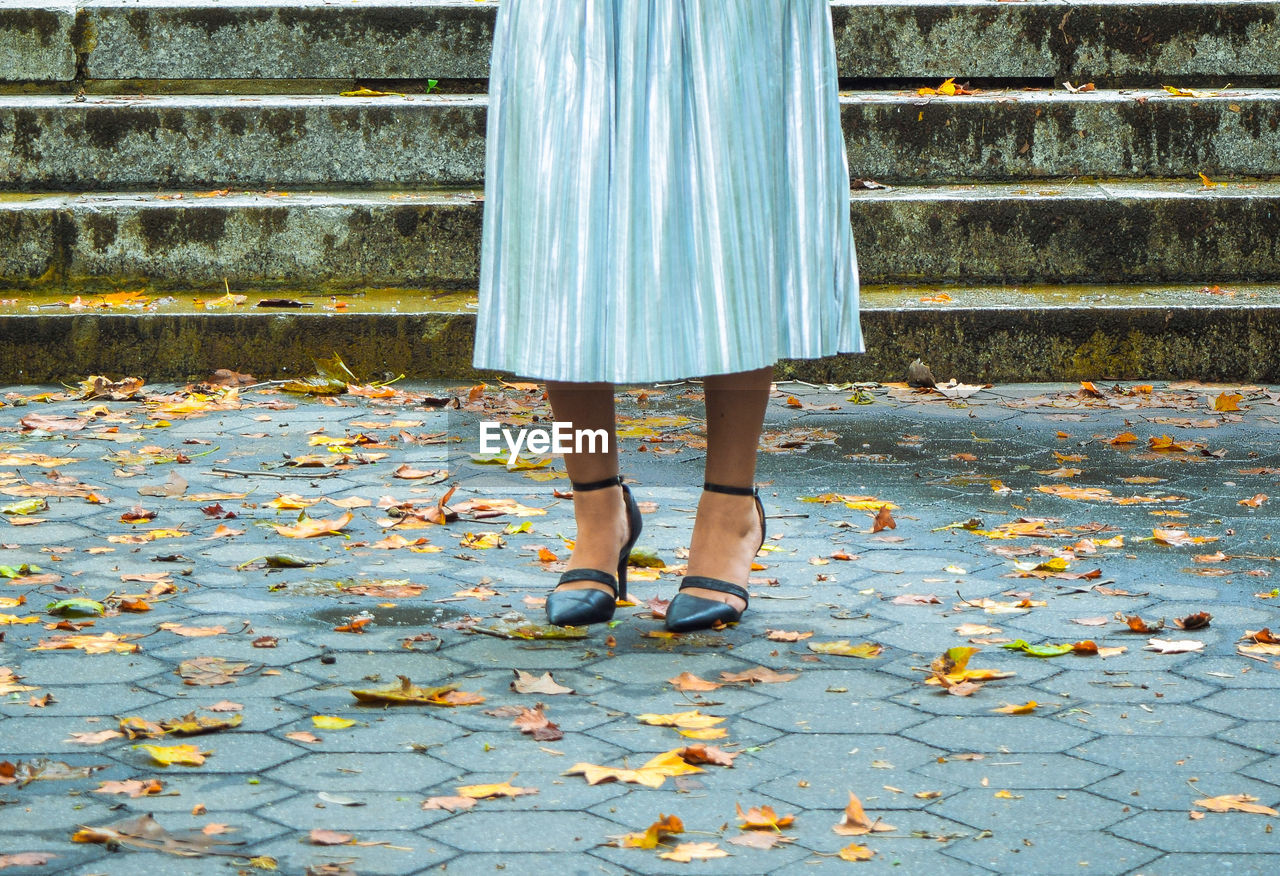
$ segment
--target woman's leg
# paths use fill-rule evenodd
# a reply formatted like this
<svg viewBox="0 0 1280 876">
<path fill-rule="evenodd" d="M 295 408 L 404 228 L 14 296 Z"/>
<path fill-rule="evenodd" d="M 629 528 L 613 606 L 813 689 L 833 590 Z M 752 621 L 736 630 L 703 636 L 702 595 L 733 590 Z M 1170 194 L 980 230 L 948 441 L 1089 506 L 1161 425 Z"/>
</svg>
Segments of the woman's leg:
<svg viewBox="0 0 1280 876">
<path fill-rule="evenodd" d="M 567 473 L 572 481 L 582 483 L 602 480 L 619 474 L 613 385 L 608 383 L 569 383 L 548 381 L 546 387 L 556 422 L 571 423 L 573 429 L 605 430 L 607 437 L 603 451 L 593 453 L 567 453 L 564 458 Z M 628 540 L 627 520 L 620 485 L 596 490 L 575 492 L 574 507 L 576 524 L 575 547 L 567 565 L 568 570 L 587 568 L 613 573 L 618 565 L 619 552 Z M 593 588 L 608 592 L 604 585 L 589 581 L 575 581 L 560 585 L 559 590 Z"/>
<path fill-rule="evenodd" d="M 708 442 L 705 481 L 730 486 L 749 487 L 753 486 L 759 441 L 772 378 L 772 367 L 752 371 L 707 377 L 704 382 Z M 752 497 L 705 491 L 701 495 L 694 526 L 686 574 L 706 576 L 745 586 L 760 541 L 761 527 L 755 503 Z M 688 587 L 683 593 L 730 603 L 738 612 L 746 608 L 741 599 L 724 593 Z"/>
</svg>

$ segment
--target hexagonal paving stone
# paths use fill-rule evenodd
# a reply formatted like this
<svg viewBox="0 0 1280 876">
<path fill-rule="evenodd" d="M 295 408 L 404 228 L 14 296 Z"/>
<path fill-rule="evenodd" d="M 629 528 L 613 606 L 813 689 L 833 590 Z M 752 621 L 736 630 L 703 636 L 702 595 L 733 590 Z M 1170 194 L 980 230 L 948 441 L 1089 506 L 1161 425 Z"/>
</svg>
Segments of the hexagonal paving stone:
<svg viewBox="0 0 1280 876">
<path fill-rule="evenodd" d="M 1280 721 L 1251 721 L 1227 730 L 1219 731 L 1218 738 L 1255 750 L 1280 756 Z"/>
<path fill-rule="evenodd" d="M 1178 674 L 1222 688 L 1280 689 L 1280 673 L 1259 671 L 1262 668 L 1252 661 L 1247 661 L 1238 655 L 1226 657 L 1205 656 L 1203 659 L 1186 663 L 1178 668 Z"/>
<path fill-rule="evenodd" d="M 846 700 L 832 697 L 820 712 L 798 709 L 795 702 L 784 701 L 767 704 L 749 710 L 746 714 L 750 719 L 785 732 L 842 733 L 893 733 L 922 722 L 928 717 L 917 710 L 871 698 Z"/>
<path fill-rule="evenodd" d="M 1206 873 L 1215 873 L 1227 876 L 1259 876 L 1273 872 L 1275 865 L 1274 855 L 1260 854 L 1204 854 L 1179 853 L 1165 855 L 1150 863 L 1148 870 L 1161 876 L 1202 876 Z"/>
<path fill-rule="evenodd" d="M 84 686 L 75 685 L 44 687 L 27 695 L 41 696 L 45 693 L 52 693 L 55 699 L 40 710 L 40 717 L 50 718 L 75 717 L 100 717 L 109 725 L 112 719 L 103 713 L 125 714 L 164 701 L 162 697 L 142 688 L 122 685 L 118 687 Z M 100 725 L 84 729 L 108 729 Z M 25 685 L 31 679 L 22 679 Z M 110 692 L 104 699 L 103 692 Z"/>
<path fill-rule="evenodd" d="M 617 832 L 617 824 L 584 812 L 524 812 L 517 819 L 490 804 L 494 811 L 478 808 L 422 829 L 422 835 L 465 851 L 518 853 L 529 852 L 583 852 L 595 847 L 611 833 Z"/>
<path fill-rule="evenodd" d="M 1092 739 L 1095 735 L 1087 730 L 1056 722 L 1049 717 L 989 715 L 981 717 L 938 717 L 903 731 L 903 735 L 920 741 L 942 751 L 991 752 L 1017 752 L 1064 751 Z"/>
<path fill-rule="evenodd" d="M 1153 771 L 1136 769 L 1117 774 L 1090 786 L 1088 790 L 1098 795 L 1132 807 L 1135 811 L 1158 810 L 1189 811 L 1195 799 L 1226 793 L 1247 793 L 1262 798 L 1276 794 L 1275 786 L 1234 773 L 1200 773 L 1180 778 L 1164 770 Z"/>
<path fill-rule="evenodd" d="M 395 793 L 415 793 L 422 789 L 455 778 L 459 773 L 459 769 L 423 754 L 383 754 L 378 756 L 370 769 L 369 757 L 359 753 L 337 754 L 311 753 L 270 771 L 266 775 L 275 780 L 303 790 L 327 791 L 347 795 L 357 792 L 380 791 Z"/>
<path fill-rule="evenodd" d="M 321 739 L 319 743 L 302 743 L 296 740 L 288 740 L 294 744 L 301 744 L 307 751 L 328 752 L 402 753 L 417 745 L 439 746 L 465 735 L 467 731 L 441 717 L 423 713 L 421 709 L 409 707 L 396 710 L 350 707 L 302 714 L 288 723 L 277 727 L 276 736 L 287 741 L 286 733 L 309 732 Z M 356 720 L 362 723 L 340 730 L 317 729 L 311 715 L 324 715 Z"/>
<path fill-rule="evenodd" d="M 1280 761 L 1275 758 L 1265 758 L 1259 762 L 1243 768 L 1239 772 L 1243 775 L 1250 776 L 1280 787 Z"/>
<path fill-rule="evenodd" d="M 475 733 L 434 746 L 430 749 L 433 757 L 455 766 L 463 773 L 489 771 L 516 771 L 541 764 L 552 758 L 540 748 L 551 747 L 564 754 L 564 763 L 583 761 L 599 764 L 621 762 L 631 751 L 584 733 L 567 734 L 564 738 L 553 743 L 540 743 L 514 729 L 504 729 L 490 733 Z M 672 747 L 677 747 L 682 743 L 673 739 Z"/>
<path fill-rule="evenodd" d="M 1192 705 L 1166 703 L 1162 700 L 1144 708 L 1132 705 L 1110 704 L 1091 705 L 1087 710 L 1076 708 L 1064 710 L 1051 717 L 1067 724 L 1105 735 L 1173 736 L 1184 735 L 1190 732 L 1207 736 L 1217 733 L 1237 722 L 1231 719 Z"/>
<path fill-rule="evenodd" d="M 168 667 L 165 663 L 143 654 L 116 654 L 88 655 L 73 650 L 28 654 L 15 668 L 18 673 L 25 676 L 24 683 L 54 689 L 70 680 L 77 685 L 109 685 L 123 687 L 165 671 Z M 104 692 L 97 692 L 95 696 L 102 697 Z"/>
<path fill-rule="evenodd" d="M 277 859 L 281 873 L 302 873 L 307 867 L 317 867 L 338 861 L 351 861 L 349 868 L 363 876 L 399 876 L 406 873 L 428 870 L 455 856 L 457 850 L 422 832 L 375 831 L 353 831 L 343 829 L 340 820 L 330 821 L 321 817 L 313 827 L 353 833 L 357 841 L 372 844 L 363 846 L 326 846 L 312 845 L 305 842 L 307 831 L 289 832 L 273 842 L 256 845 L 253 854 L 270 856 Z"/>
<path fill-rule="evenodd" d="M 1230 690 L 1223 690 L 1200 699 L 1196 704 L 1200 707 L 1245 721 L 1264 720 L 1272 716 L 1264 704 L 1272 699 L 1274 695 L 1257 689 L 1239 688 Z"/>
<path fill-rule="evenodd" d="M 1079 872 L 1130 873 L 1160 855 L 1158 851 L 1105 834 L 1071 831 L 1034 831 L 1012 825 L 996 832 L 994 837 L 979 842 L 950 844 L 944 852 L 947 856 L 990 868 L 999 873 L 1040 874 L 1060 874 L 1064 872 Z"/>
<path fill-rule="evenodd" d="M 1151 671 L 1119 671 L 1113 673 L 1103 670 L 1073 671 L 1034 685 L 1055 697 L 1069 696 L 1071 702 L 1063 704 L 1087 708 L 1094 703 L 1140 703 L 1153 704 L 1159 701 L 1167 703 L 1201 702 L 1213 689 L 1209 685 L 1165 672 Z"/>
<path fill-rule="evenodd" d="M 1077 746 L 1072 753 L 1087 760 L 1125 769 L 1142 770 L 1167 770 L 1171 776 L 1196 775 L 1207 772 L 1233 772 L 1266 756 L 1261 753 L 1202 736 L 1108 736 Z M 1185 728 L 1185 732 L 1196 732 L 1193 724 Z"/>
<path fill-rule="evenodd" d="M 964 760 L 950 759 L 945 762 L 924 764 L 914 771 L 920 774 L 968 787 L 982 787 L 984 779 L 989 785 L 1004 789 L 1081 789 L 1115 773 L 1115 769 L 1061 754 L 988 755 L 980 760 Z"/>
<path fill-rule="evenodd" d="M 624 876 L 635 871 L 613 865 L 603 860 L 578 854 L 556 853 L 523 853 L 520 859 L 520 867 L 530 873 L 545 873 L 560 876 Z M 449 870 L 461 873 L 492 873 L 510 869 L 512 861 L 510 855 L 474 853 L 460 853 L 447 863 Z"/>
<path fill-rule="evenodd" d="M 978 829 L 992 829 L 999 833 L 1014 824 L 1019 829 L 1034 831 L 1058 829 L 1068 824 L 1072 831 L 1099 831 L 1129 816 L 1123 804 L 1079 790 L 1020 790 L 1014 799 L 995 797 L 999 789 L 982 788 L 964 791 L 937 802 L 930 811 Z"/>
<path fill-rule="evenodd" d="M 174 770 L 197 772 L 201 774 L 220 774 L 239 773 L 258 774 L 306 754 L 296 746 L 290 745 L 260 733 L 248 732 L 222 732 L 195 737 L 184 741 L 172 739 L 146 741 L 141 739 L 137 744 L 153 744 L 163 746 L 178 744 L 193 744 L 202 751 L 210 753 L 200 767 L 173 767 Z M 139 770 L 155 769 L 156 765 L 145 751 L 137 750 L 120 754 L 120 759 Z"/>
<path fill-rule="evenodd" d="M 1015 684 L 1016 678 L 996 682 L 986 689 L 981 696 L 956 696 L 947 694 L 941 687 L 919 685 L 908 691 L 889 698 L 890 702 L 914 708 L 929 715 L 969 717 L 990 717 L 993 706 L 992 694 L 1002 703 L 1018 704 L 1033 700 L 1043 700 L 1044 692 L 1028 686 Z"/>
<path fill-rule="evenodd" d="M 258 814 L 290 829 L 306 832 L 318 826 L 358 833 L 369 831 L 413 831 L 449 817 L 450 813 L 443 810 L 423 810 L 421 804 L 424 797 L 417 793 L 385 793 L 371 792 L 340 794 L 333 792 L 301 792 L 286 800 L 264 806 Z M 327 794 L 329 800 L 322 799 L 321 793 Z M 351 801 L 345 804 L 336 801 Z"/>
<path fill-rule="evenodd" d="M 399 675 L 406 675 L 413 683 L 423 686 L 444 684 L 456 681 L 466 684 L 466 679 L 462 678 L 470 669 L 465 665 L 432 653 L 427 654 L 402 650 L 397 653 L 365 653 L 360 651 L 336 653 L 334 664 L 323 664 L 317 659 L 309 659 L 294 666 L 297 671 L 321 682 L 357 688 L 376 688 L 395 684 Z"/>
<path fill-rule="evenodd" d="M 185 684 L 183 678 L 177 674 L 177 667 L 149 677 L 139 682 L 139 686 L 168 697 L 189 697 L 194 693 L 212 689 L 228 700 L 238 697 L 257 698 L 271 698 L 303 689 L 314 684 L 314 679 L 300 673 L 291 667 L 254 671 L 251 654 L 231 662 L 247 662 L 251 664 L 249 670 L 237 676 L 232 684 L 209 686 Z"/>
<path fill-rule="evenodd" d="M 1189 820 L 1186 812 L 1160 811 L 1149 811 L 1137 814 L 1109 829 L 1116 835 L 1165 851 L 1171 852 L 1247 854 L 1263 851 L 1273 855 L 1280 854 L 1280 837 L 1265 832 L 1267 817 L 1238 813 L 1207 813 L 1202 820 Z M 1259 802 L 1274 807 L 1280 800 L 1273 797 Z"/>
</svg>

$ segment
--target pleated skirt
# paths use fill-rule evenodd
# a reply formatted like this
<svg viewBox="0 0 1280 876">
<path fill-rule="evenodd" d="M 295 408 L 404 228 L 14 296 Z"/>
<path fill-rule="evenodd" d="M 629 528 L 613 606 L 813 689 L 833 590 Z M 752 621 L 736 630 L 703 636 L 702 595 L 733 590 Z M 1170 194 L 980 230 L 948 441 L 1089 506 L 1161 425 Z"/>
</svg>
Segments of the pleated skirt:
<svg viewBox="0 0 1280 876">
<path fill-rule="evenodd" d="M 859 283 L 850 220 L 850 181 L 838 106 L 836 58 L 828 0 L 503 0 L 497 14 L 491 61 L 481 264 L 474 365 L 538 379 L 565 381 L 650 382 L 752 370 L 786 359 L 864 351 L 858 316 Z"/>
</svg>

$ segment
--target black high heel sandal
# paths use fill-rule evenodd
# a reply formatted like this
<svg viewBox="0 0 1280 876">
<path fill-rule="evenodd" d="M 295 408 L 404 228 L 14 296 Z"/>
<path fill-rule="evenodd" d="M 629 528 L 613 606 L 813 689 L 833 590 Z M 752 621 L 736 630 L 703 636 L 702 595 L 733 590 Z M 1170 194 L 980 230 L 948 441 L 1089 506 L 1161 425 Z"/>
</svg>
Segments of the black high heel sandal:
<svg viewBox="0 0 1280 876">
<path fill-rule="evenodd" d="M 627 485 L 623 484 L 622 475 L 587 483 L 570 483 L 575 492 L 602 489 L 617 485 L 621 486 L 628 523 L 628 539 L 619 556 L 616 577 L 600 570 L 588 568 L 570 569 L 563 573 L 557 585 L 584 580 L 603 584 L 610 588 L 610 593 L 593 588 L 567 590 L 555 590 L 547 596 L 545 607 L 549 623 L 560 626 L 583 625 L 608 621 L 614 616 L 617 600 L 626 598 L 627 568 L 629 554 L 639 538 L 642 526 L 640 510 Z"/>
<path fill-rule="evenodd" d="M 684 632 L 710 628 L 717 625 L 735 622 L 741 619 L 742 613 L 726 602 L 696 596 L 679 591 L 672 599 L 668 607 L 665 621 L 666 629 L 673 632 Z M 748 591 L 743 587 L 730 582 L 703 576 L 685 576 L 679 589 L 696 588 L 715 591 L 738 597 L 745 603 L 749 602 Z M 761 526 L 761 547 L 766 537 L 765 513 L 756 487 L 736 487 L 705 482 L 703 489 L 708 491 L 754 497 Z"/>
</svg>

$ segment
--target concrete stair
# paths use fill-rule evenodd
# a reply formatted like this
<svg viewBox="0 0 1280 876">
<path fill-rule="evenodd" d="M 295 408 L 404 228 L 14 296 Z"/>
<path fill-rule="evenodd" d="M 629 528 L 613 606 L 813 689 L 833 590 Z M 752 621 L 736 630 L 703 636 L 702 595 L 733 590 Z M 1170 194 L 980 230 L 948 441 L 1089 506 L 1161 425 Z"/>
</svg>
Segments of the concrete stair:
<svg viewBox="0 0 1280 876">
<path fill-rule="evenodd" d="M 483 191 L 487 67 L 496 1 L 379 0 L 359 3 L 138 0 L 20 3 L 0 6 L 0 378 L 28 382 L 96 370 L 146 369 L 151 376 L 182 376 L 221 366 L 277 374 L 333 347 L 366 369 L 438 377 L 470 376 L 468 292 L 477 282 Z M 779 371 L 807 377 L 899 379 L 906 362 L 921 354 L 941 373 L 973 380 L 1180 376 L 1280 380 L 1280 78 L 1280 2 L 837 2 L 831 3 L 842 82 L 842 112 L 852 176 L 884 187 L 855 187 L 851 215 L 863 281 L 869 356 L 784 364 Z M 66 308 L 72 298 L 144 288 L 153 300 L 142 311 Z M 322 305 L 308 312 L 253 309 L 254 294 L 269 291 Z M 249 296 L 244 307 L 207 312 L 191 305 L 223 294 L 224 284 Z M 918 94 L 948 76 L 978 92 L 954 97 Z M 379 97 L 340 96 L 361 87 L 398 93 Z M 404 338 L 356 351 L 359 338 Z M 341 295 L 345 309 L 323 311 L 329 295 Z"/>
</svg>

